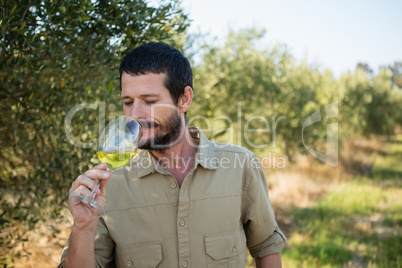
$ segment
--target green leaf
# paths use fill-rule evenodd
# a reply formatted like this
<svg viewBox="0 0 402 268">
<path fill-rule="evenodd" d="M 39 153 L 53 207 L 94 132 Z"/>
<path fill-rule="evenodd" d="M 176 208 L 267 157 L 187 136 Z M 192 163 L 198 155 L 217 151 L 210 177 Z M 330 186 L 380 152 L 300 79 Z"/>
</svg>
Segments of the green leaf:
<svg viewBox="0 0 402 268">
<path fill-rule="evenodd" d="M 113 89 L 113 81 L 111 81 L 108 86 L 108 92 L 110 95 Z"/>
<path fill-rule="evenodd" d="M 67 10 L 65 6 L 61 6 L 60 8 L 60 12 L 64 14 L 65 14 Z"/>
<path fill-rule="evenodd" d="M 22 25 L 21 23 L 20 29 L 24 29 L 26 25 L 26 21 L 23 21 Z"/>
<path fill-rule="evenodd" d="M 9 16 L 11 16 L 14 12 L 17 7 L 17 4 L 15 4 L 11 10 Z"/>
</svg>

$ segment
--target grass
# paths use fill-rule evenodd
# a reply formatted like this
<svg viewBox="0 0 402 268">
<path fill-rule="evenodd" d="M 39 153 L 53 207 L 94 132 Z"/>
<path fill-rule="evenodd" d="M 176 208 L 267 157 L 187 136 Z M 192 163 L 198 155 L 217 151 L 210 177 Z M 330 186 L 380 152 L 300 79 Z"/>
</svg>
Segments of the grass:
<svg viewBox="0 0 402 268">
<path fill-rule="evenodd" d="M 341 182 L 334 187 L 322 198 L 316 201 L 311 207 L 301 208 L 294 206 L 289 209 L 289 214 L 293 216 L 292 231 L 289 235 L 288 245 L 282 253 L 283 267 L 385 267 L 402 267 L 402 184 L 402 138 L 400 138 L 386 144 L 387 154 L 378 156 L 373 167 L 373 173 L 372 178 L 358 177 L 351 181 Z"/>
<path fill-rule="evenodd" d="M 373 169 L 374 174 L 373 178 L 377 180 L 381 180 L 385 179 L 390 180 L 394 180 L 401 184 L 402 180 L 402 135 L 400 135 L 385 144 L 385 148 L 388 153 L 385 155 L 381 155 L 376 158 Z"/>
<path fill-rule="evenodd" d="M 362 178 L 342 184 L 331 192 L 324 198 L 316 202 L 312 208 L 292 208 L 290 212 L 294 214 L 295 221 L 293 231 L 290 237 L 288 247 L 283 253 L 284 262 L 286 267 L 343 267 L 348 263 L 363 267 L 369 264 L 373 267 L 400 267 L 402 259 L 398 252 L 402 249 L 402 235 L 397 231 L 400 227 L 402 204 L 400 197 L 402 193 L 402 189 L 392 187 L 382 188 L 379 184 L 368 179 Z"/>
</svg>

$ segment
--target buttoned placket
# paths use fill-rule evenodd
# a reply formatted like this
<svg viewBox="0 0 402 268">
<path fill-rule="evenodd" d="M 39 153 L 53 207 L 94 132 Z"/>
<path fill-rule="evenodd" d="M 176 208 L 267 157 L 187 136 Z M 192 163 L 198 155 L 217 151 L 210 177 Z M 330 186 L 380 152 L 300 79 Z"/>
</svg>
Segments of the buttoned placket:
<svg viewBox="0 0 402 268">
<path fill-rule="evenodd" d="M 172 174 L 161 167 L 156 160 L 152 157 L 155 167 L 155 171 L 156 171 L 166 176 L 172 176 L 172 178 L 169 182 L 168 186 L 170 189 L 170 200 L 177 202 L 177 215 L 176 222 L 177 234 L 179 262 L 179 267 L 188 268 L 192 267 L 191 266 L 190 234 L 189 213 L 190 204 L 189 187 L 191 183 L 191 179 L 196 171 L 198 165 L 203 163 L 199 157 L 201 156 L 197 156 L 194 166 L 186 176 L 180 188 L 175 178 Z M 210 156 L 211 152 L 207 152 L 209 153 L 199 154 L 203 157 L 206 156 Z"/>
<path fill-rule="evenodd" d="M 190 239 L 189 220 L 188 222 L 189 216 L 189 191 L 188 186 L 192 176 L 192 171 L 186 176 L 179 190 L 178 210 L 177 215 L 177 227 L 178 241 L 179 263 L 180 267 L 188 268 L 191 266 L 190 261 Z"/>
</svg>

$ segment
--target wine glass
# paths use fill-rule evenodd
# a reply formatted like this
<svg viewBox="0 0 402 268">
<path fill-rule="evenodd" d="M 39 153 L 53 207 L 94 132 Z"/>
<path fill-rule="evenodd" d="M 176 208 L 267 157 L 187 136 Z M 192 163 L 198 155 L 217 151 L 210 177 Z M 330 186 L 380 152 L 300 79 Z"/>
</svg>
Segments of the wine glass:
<svg viewBox="0 0 402 268">
<path fill-rule="evenodd" d="M 106 170 L 121 168 L 122 167 L 129 163 L 137 151 L 137 146 L 140 134 L 140 125 L 137 121 L 130 117 L 120 115 L 111 121 L 101 134 L 98 145 L 97 154 L 99 160 L 103 163 L 107 163 L 108 166 Z M 99 188 L 100 184 L 100 180 L 96 180 L 96 185 L 92 191 L 90 196 L 88 197 L 81 195 L 73 195 L 69 198 L 79 198 L 84 204 L 88 204 L 93 213 L 99 216 L 103 216 L 105 213 L 105 209 L 95 200 L 96 192 Z"/>
</svg>

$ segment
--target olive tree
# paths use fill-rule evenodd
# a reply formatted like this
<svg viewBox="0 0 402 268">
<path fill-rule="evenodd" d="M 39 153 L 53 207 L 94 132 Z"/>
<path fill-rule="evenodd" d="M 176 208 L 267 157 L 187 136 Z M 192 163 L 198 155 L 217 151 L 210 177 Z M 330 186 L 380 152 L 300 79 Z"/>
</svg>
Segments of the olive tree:
<svg viewBox="0 0 402 268">
<path fill-rule="evenodd" d="M 94 165 L 94 147 L 100 126 L 99 122 L 107 117 L 109 113 L 116 110 L 114 105 L 119 94 L 118 68 L 122 55 L 140 44 L 150 41 L 162 41 L 180 48 L 184 43 L 184 34 L 189 22 L 176 0 L 163 1 L 158 5 L 150 5 L 148 1 L 140 0 L 77 0 L 65 1 L 43 0 L 0 1 L 0 132 L 1 141 L 0 162 L 0 225 L 1 233 L 0 247 L 6 249 L 0 253 L 6 253 L 13 248 L 21 237 L 15 239 L 17 234 L 13 228 L 17 224 L 29 225 L 32 229 L 39 221 L 50 218 L 59 219 L 61 208 L 67 206 L 68 190 L 72 182 L 78 174 Z M 83 105 L 69 119 L 69 124 L 65 124 L 66 118 L 77 105 Z"/>
</svg>

